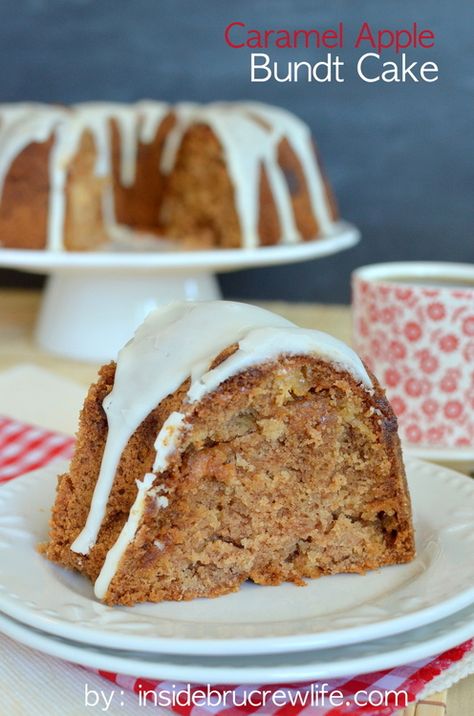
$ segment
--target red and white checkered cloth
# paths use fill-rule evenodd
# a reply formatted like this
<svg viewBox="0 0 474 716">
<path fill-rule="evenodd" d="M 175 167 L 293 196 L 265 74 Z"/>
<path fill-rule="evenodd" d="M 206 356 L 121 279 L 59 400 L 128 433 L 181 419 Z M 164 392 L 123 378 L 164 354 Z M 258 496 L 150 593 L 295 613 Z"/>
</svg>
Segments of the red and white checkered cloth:
<svg viewBox="0 0 474 716">
<path fill-rule="evenodd" d="M 44 466 L 55 459 L 70 457 L 74 443 L 73 438 L 41 428 L 29 425 L 0 415 L 0 483 L 4 482 Z"/>
<path fill-rule="evenodd" d="M 407 693 L 409 702 L 415 701 L 433 679 L 454 668 L 474 652 L 474 639 L 434 657 L 392 669 L 349 677 L 302 684 L 213 686 L 214 693 L 227 691 L 227 705 L 214 706 L 212 701 L 205 706 L 181 705 L 170 705 L 170 709 L 183 716 L 236 716 L 240 714 L 265 714 L 269 716 L 296 716 L 303 713 L 318 716 L 391 716 L 403 704 L 395 702 L 394 691 Z M 45 465 L 55 459 L 70 457 L 74 442 L 73 438 L 0 416 L 0 483 L 4 482 Z M 138 678 L 98 670 L 97 673 L 121 688 L 133 691 L 141 698 L 141 705 L 145 700 L 144 692 L 148 692 L 148 704 L 153 698 L 151 692 L 164 696 L 157 702 L 163 704 L 170 694 L 206 691 L 208 685 L 188 684 Z M 344 696 L 345 706 L 310 706 L 311 692 L 319 691 L 324 683 L 327 692 L 341 691 Z M 357 692 L 379 696 L 392 692 L 387 704 L 382 707 L 356 705 L 354 699 Z M 283 706 L 271 704 L 269 694 L 277 691 L 286 693 L 287 703 Z M 251 700 L 244 706 L 233 706 L 232 693 L 236 695 L 235 702 L 239 704 L 246 700 L 245 695 L 251 695 Z M 262 698 L 267 691 L 265 708 L 258 703 L 260 694 Z M 281 695 L 276 703 L 283 702 Z M 214 704 L 219 699 L 215 695 Z"/>
</svg>

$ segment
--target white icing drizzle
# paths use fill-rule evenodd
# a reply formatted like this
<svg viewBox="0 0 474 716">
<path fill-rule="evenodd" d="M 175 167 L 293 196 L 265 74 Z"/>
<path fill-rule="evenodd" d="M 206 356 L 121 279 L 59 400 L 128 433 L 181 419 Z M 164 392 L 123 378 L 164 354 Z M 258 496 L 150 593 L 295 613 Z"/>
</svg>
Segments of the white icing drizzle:
<svg viewBox="0 0 474 716">
<path fill-rule="evenodd" d="M 98 107 L 86 105 L 77 105 L 72 112 L 68 121 L 57 128 L 54 145 L 50 157 L 50 187 L 47 248 L 58 251 L 63 248 L 63 239 L 66 205 L 66 185 L 68 168 L 70 162 L 78 150 L 83 133 L 87 130 L 92 134 L 97 154 L 95 166 L 95 172 L 97 176 L 107 176 L 110 172 L 110 148 L 108 127 L 105 115 Z"/>
<path fill-rule="evenodd" d="M 294 243 L 302 240 L 296 225 L 293 209 L 290 188 L 278 160 L 278 148 L 281 141 L 286 138 L 298 159 L 303 172 L 314 214 L 324 234 L 330 234 L 333 224 L 323 181 L 314 153 L 310 130 L 300 119 L 285 110 L 260 103 L 218 103 L 205 106 L 189 104 L 176 105 L 176 122 L 166 140 L 161 160 L 161 170 L 166 174 L 172 172 L 184 135 L 193 124 L 207 124 L 219 139 L 234 189 L 234 196 L 244 247 L 253 248 L 259 245 L 258 225 L 259 213 L 259 186 L 262 166 L 264 168 L 274 197 L 281 228 L 281 240 L 286 243 Z"/>
<path fill-rule="evenodd" d="M 147 497 L 155 496 L 155 504 L 160 510 L 168 507 L 168 498 L 164 495 L 158 493 L 167 491 L 164 485 L 153 486 L 153 482 L 156 477 L 153 473 L 147 473 L 142 482 L 137 481 L 138 492 L 128 518 L 117 540 L 107 554 L 104 563 L 94 586 L 94 592 L 98 599 L 104 599 L 114 575 L 127 548 L 134 539 L 144 513 Z M 157 540 L 153 542 L 161 552 L 166 546 Z"/>
<path fill-rule="evenodd" d="M 214 104 L 203 106 L 186 103 L 178 105 L 175 110 L 176 121 L 165 142 L 161 159 L 161 171 L 168 175 L 173 169 L 184 136 L 190 127 L 197 124 L 204 124 L 209 126 L 218 138 L 224 154 L 226 166 L 234 189 L 234 199 L 244 246 L 248 249 L 259 245 L 258 224 L 259 196 L 259 184 L 262 165 L 273 167 L 275 163 L 272 154 L 274 148 L 269 131 L 249 116 L 246 112 L 238 111 L 239 105 Z M 269 171 L 269 180 L 274 179 L 275 172 Z M 287 196 L 282 201 L 287 202 Z"/>
<path fill-rule="evenodd" d="M 2 105 L 0 113 L 1 120 L 0 129 L 0 196 L 3 191 L 4 183 L 12 163 L 29 144 L 37 142 L 42 143 L 46 142 L 61 128 L 68 127 L 71 116 L 69 111 L 60 107 L 37 104 L 22 103 L 17 105 Z M 55 145 L 50 155 L 49 169 L 51 190 L 50 194 L 49 219 L 50 229 L 54 234 L 53 240 L 48 242 L 48 246 L 52 247 L 61 242 L 63 209 L 61 200 L 64 184 L 60 167 L 56 171 Z M 60 224 L 60 231 L 55 230 Z M 57 233 L 60 237 L 58 242 Z"/>
<path fill-rule="evenodd" d="M 34 142 L 43 143 L 49 139 L 58 125 L 66 121 L 68 117 L 68 111 L 59 107 L 30 103 L 0 105 L 0 195 L 3 190 L 5 180 L 11 165 L 16 158 L 29 144 Z"/>
<path fill-rule="evenodd" d="M 282 181 L 278 181 L 279 168 L 274 155 L 276 149 L 273 142 L 271 132 L 243 111 L 235 111 L 235 105 L 217 104 L 206 106 L 185 104 L 176 107 L 176 122 L 167 139 L 162 155 L 161 170 L 166 174 L 171 173 L 184 136 L 191 126 L 197 124 L 206 124 L 211 128 L 220 142 L 229 174 L 234 190 L 234 199 L 244 247 L 253 248 L 259 245 L 258 225 L 259 203 L 259 185 L 262 166 L 267 170 L 267 175 L 278 200 L 285 234 L 296 235 L 296 227 L 292 224 L 291 219 L 285 219 L 293 213 L 284 209 L 290 200 L 288 187 Z"/>
<path fill-rule="evenodd" d="M 239 348 L 228 358 L 216 367 L 204 374 L 200 380 L 192 383 L 187 395 L 190 402 L 194 403 L 200 400 L 207 394 L 214 391 L 227 379 L 253 366 L 262 364 L 275 359 L 282 355 L 314 355 L 349 372 L 369 389 L 373 386 L 360 358 L 343 342 L 323 332 L 291 326 L 283 327 L 260 327 L 252 329 L 239 341 Z"/>
<path fill-rule="evenodd" d="M 50 187 L 47 247 L 53 250 L 63 250 L 63 242 L 68 165 L 77 151 L 83 133 L 88 130 L 93 136 L 97 154 L 95 172 L 99 177 L 110 176 L 112 160 L 111 121 L 118 129 L 120 140 L 120 183 L 127 188 L 133 185 L 136 175 L 138 143 L 151 143 L 164 119 L 171 111 L 175 119 L 174 126 L 165 138 L 160 165 L 161 171 L 166 174 L 172 172 L 184 135 L 193 124 L 206 124 L 211 128 L 220 142 L 234 190 L 234 198 L 244 247 L 253 248 L 260 244 L 258 228 L 260 176 L 264 168 L 273 194 L 281 228 L 281 241 L 292 244 L 302 239 L 296 225 L 288 183 L 278 161 L 278 145 L 284 137 L 288 140 L 300 163 L 305 179 L 315 216 L 319 222 L 323 234 L 329 234 L 333 226 L 322 177 L 315 159 L 308 127 L 298 118 L 282 109 L 259 103 L 218 103 L 207 105 L 181 103 L 172 108 L 165 103 L 146 100 L 133 105 L 93 102 L 77 104 L 70 109 L 39 104 L 0 105 L 0 193 L 12 162 L 31 142 L 44 142 L 54 134 L 55 140 L 49 162 Z M 104 191 L 104 221 L 112 236 L 115 220 L 112 188 L 108 186 Z"/>
<path fill-rule="evenodd" d="M 112 152 L 110 123 L 113 121 L 119 133 L 120 141 L 120 180 L 123 186 L 132 186 L 135 178 L 138 134 L 137 120 L 138 116 L 134 106 L 125 104 L 92 102 L 90 103 L 81 103 L 74 108 L 78 114 L 84 129 L 89 129 L 92 133 L 96 142 L 98 157 L 97 155 L 96 171 L 99 176 L 107 175 L 111 170 L 111 156 Z"/>
<path fill-rule="evenodd" d="M 120 560 L 128 545 L 134 538 L 143 514 L 144 509 L 147 496 L 155 478 L 155 474 L 147 473 L 141 482 L 137 480 L 137 495 L 128 517 L 127 521 L 118 538 L 112 547 L 108 552 L 103 566 L 94 586 L 94 592 L 98 598 L 103 598 L 106 593 L 113 575 L 116 571 Z"/>
<path fill-rule="evenodd" d="M 84 127 L 78 114 L 74 112 L 67 123 L 63 123 L 56 128 L 55 141 L 49 159 L 49 172 L 50 182 L 47 248 L 54 251 L 60 251 L 63 247 L 63 237 L 66 209 L 66 186 L 68 167 L 70 161 L 78 150 Z M 109 167 L 96 166 L 96 173 L 104 176 Z M 100 149 L 101 144 L 97 137 L 97 133 L 93 133 L 100 157 Z"/>
<path fill-rule="evenodd" d="M 150 144 L 154 139 L 162 122 L 170 112 L 170 107 L 167 103 L 148 100 L 143 100 L 134 105 L 140 117 L 141 121 L 139 129 L 139 141 L 144 144 Z"/>
<path fill-rule="evenodd" d="M 71 547 L 72 551 L 87 554 L 95 543 L 103 520 L 121 455 L 130 438 L 145 418 L 168 394 L 172 393 L 189 377 L 191 382 L 184 403 L 191 406 L 218 387 L 226 379 L 251 367 L 274 359 L 281 355 L 316 355 L 350 372 L 368 389 L 373 388 L 370 379 L 360 359 L 347 345 L 324 333 L 299 328 L 284 318 L 254 306 L 231 302 L 218 301 L 197 303 L 175 303 L 151 313 L 137 331 L 134 337 L 119 353 L 113 390 L 104 401 L 109 428 L 101 466 L 86 523 Z M 153 480 L 146 478 L 146 484 L 140 483 L 136 499 L 129 516 L 101 571 L 96 593 L 100 598 L 104 595 L 127 547 L 134 537 L 144 510 L 146 496 L 153 488 Z M 160 474 L 166 469 L 186 427 L 186 413 L 174 411 L 170 414 L 160 430 L 155 443 L 156 455 L 152 474 Z M 226 348 L 236 342 L 239 348 L 218 366 L 210 370 L 213 360 Z"/>
<path fill-rule="evenodd" d="M 241 340 L 253 326 L 267 326 L 292 325 L 283 318 L 256 307 L 230 302 L 215 302 L 187 303 L 172 303 L 164 308 L 153 311 L 138 329 L 134 337 L 119 353 L 113 389 L 103 403 L 108 421 L 108 434 L 99 476 L 95 488 L 89 514 L 84 528 L 71 547 L 73 551 L 87 554 L 96 541 L 105 512 L 109 496 L 123 449 L 136 429 L 155 407 L 169 394 L 174 392 L 190 375 L 192 385 L 206 373 L 213 358 L 230 345 Z"/>
<path fill-rule="evenodd" d="M 100 177 L 111 175 L 111 147 L 110 122 L 114 119 L 120 136 L 120 181 L 125 186 L 131 186 L 135 178 L 138 142 L 151 143 L 161 122 L 168 112 L 168 105 L 162 102 L 144 101 L 133 105 L 94 102 L 78 104 L 69 109 L 34 103 L 5 104 L 0 106 L 0 197 L 4 182 L 13 161 L 31 142 L 44 142 L 54 136 L 54 141 L 49 160 L 50 193 L 49 202 L 47 247 L 52 250 L 63 250 L 63 240 L 66 198 L 65 194 L 68 166 L 77 151 L 84 132 L 89 131 L 93 137 L 97 154 L 95 166 L 95 174 Z M 105 217 L 106 225 L 114 223 L 113 196 L 109 190 L 109 196 L 104 196 L 104 205 L 108 208 Z"/>
<path fill-rule="evenodd" d="M 174 106 L 173 113 L 175 121 L 172 129 L 168 134 L 165 141 L 160 161 L 160 169 L 165 174 L 169 174 L 172 170 L 175 164 L 177 155 L 185 133 L 194 122 L 200 110 L 200 105 L 182 102 Z"/>
<path fill-rule="evenodd" d="M 112 169 L 112 155 L 111 122 L 114 122 L 119 133 L 120 155 L 120 181 L 123 186 L 130 187 L 135 182 L 138 147 L 139 141 L 152 141 L 159 125 L 167 112 L 167 105 L 161 102 L 143 101 L 134 106 L 125 104 L 92 102 L 75 105 L 70 122 L 58 131 L 56 143 L 51 156 L 51 177 L 50 222 L 48 241 L 48 247 L 52 249 L 61 249 L 65 214 L 65 187 L 68 164 L 78 149 L 78 144 L 84 132 L 88 131 L 92 134 L 96 150 L 95 174 L 100 177 L 110 176 Z M 115 227 L 115 213 L 112 187 L 108 186 L 103 198 L 103 218 L 111 236 Z M 139 125 L 140 119 L 144 128 L 143 132 Z"/>
<path fill-rule="evenodd" d="M 162 472 L 166 469 L 170 457 L 175 450 L 184 429 L 185 414 L 173 411 L 164 423 L 158 434 L 157 438 L 154 444 L 154 448 L 156 452 L 155 460 L 152 468 L 154 473 Z"/>
<path fill-rule="evenodd" d="M 282 108 L 264 104 L 247 102 L 244 106 L 252 113 L 260 117 L 264 120 L 269 121 L 280 138 L 286 138 L 299 161 L 305 176 L 306 185 L 309 193 L 314 213 L 320 225 L 323 234 L 330 234 L 333 228 L 334 222 L 332 218 L 328 202 L 324 183 L 315 154 L 311 133 L 308 126 L 298 117 Z"/>
</svg>

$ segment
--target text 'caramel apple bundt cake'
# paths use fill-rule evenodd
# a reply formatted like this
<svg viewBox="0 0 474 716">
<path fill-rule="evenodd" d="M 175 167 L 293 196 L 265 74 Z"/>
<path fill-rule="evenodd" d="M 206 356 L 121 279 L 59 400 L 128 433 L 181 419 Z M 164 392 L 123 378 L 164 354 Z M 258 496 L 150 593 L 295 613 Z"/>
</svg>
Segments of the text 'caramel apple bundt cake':
<svg viewBox="0 0 474 716">
<path fill-rule="evenodd" d="M 0 104 L 0 247 L 60 250 L 95 250 L 123 237 L 125 228 L 185 241 L 191 247 L 253 248 L 257 246 L 304 241 L 332 234 L 337 211 L 330 189 L 321 169 L 308 126 L 288 111 L 259 103 L 169 104 L 145 100 L 133 105 L 110 103 L 85 103 L 69 107 L 35 104 Z"/>
<path fill-rule="evenodd" d="M 246 580 L 269 586 L 288 581 L 303 585 L 305 578 L 366 570 L 411 560 L 415 552 L 410 503 L 398 439 L 396 418 L 379 385 L 350 347 L 326 334 L 299 328 L 281 317 L 257 307 L 231 302 L 218 302 L 176 303 L 151 313 L 114 362 L 101 368 L 98 382 L 90 387 L 80 418 L 76 449 L 68 472 L 59 478 L 48 544 L 41 547 L 48 559 L 87 575 L 94 582 L 96 597 L 111 605 L 211 597 L 234 591 Z"/>
</svg>

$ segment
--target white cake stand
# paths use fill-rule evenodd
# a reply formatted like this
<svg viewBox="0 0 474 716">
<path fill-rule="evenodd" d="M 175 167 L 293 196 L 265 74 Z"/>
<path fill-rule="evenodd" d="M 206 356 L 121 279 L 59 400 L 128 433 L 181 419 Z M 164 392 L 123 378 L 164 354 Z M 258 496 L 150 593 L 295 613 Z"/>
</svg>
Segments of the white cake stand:
<svg viewBox="0 0 474 716">
<path fill-rule="evenodd" d="M 253 267 L 293 263 L 318 258 L 344 250 L 356 244 L 361 236 L 353 225 L 340 221 L 330 237 L 294 245 L 282 245 L 252 249 L 179 250 L 166 244 L 162 250 L 119 250 L 83 253 L 4 249 L 0 249 L 0 266 L 8 268 L 49 275 L 36 330 L 36 339 L 43 349 L 65 357 L 92 362 L 105 362 L 115 357 L 119 348 L 132 336 L 135 329 L 150 311 L 158 305 L 177 299 L 209 300 L 219 298 L 220 294 L 214 273 Z"/>
</svg>

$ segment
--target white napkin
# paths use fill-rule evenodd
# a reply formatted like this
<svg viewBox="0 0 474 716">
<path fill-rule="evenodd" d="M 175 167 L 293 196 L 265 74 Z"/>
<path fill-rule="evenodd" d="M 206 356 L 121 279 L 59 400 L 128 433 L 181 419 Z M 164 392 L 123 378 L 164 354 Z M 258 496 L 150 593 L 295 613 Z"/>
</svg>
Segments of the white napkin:
<svg viewBox="0 0 474 716">
<path fill-rule="evenodd" d="M 76 433 L 78 416 L 87 389 L 72 381 L 54 374 L 40 367 L 30 364 L 21 364 L 0 374 L 0 414 L 63 433 L 72 435 Z"/>
<path fill-rule="evenodd" d="M 142 716 L 148 710 L 138 705 L 138 699 L 135 694 L 119 687 L 82 668 L 33 650 L 0 634 L 0 713 L 5 716 L 82 716 L 87 713 L 96 714 L 105 713 L 109 716 Z M 161 710 L 149 708 L 155 715 L 167 713 Z M 88 692 L 88 708 L 86 704 L 86 688 Z M 110 704 L 106 710 L 106 703 Z"/>
</svg>

